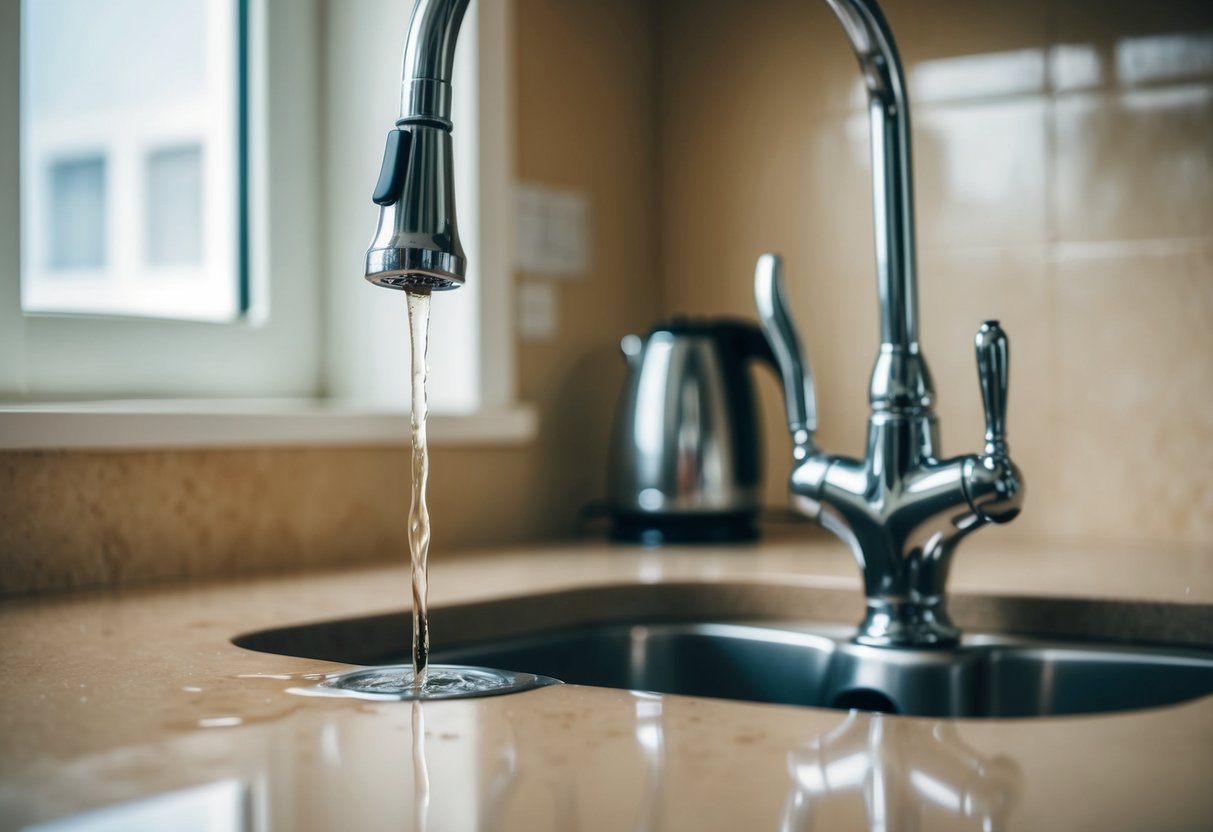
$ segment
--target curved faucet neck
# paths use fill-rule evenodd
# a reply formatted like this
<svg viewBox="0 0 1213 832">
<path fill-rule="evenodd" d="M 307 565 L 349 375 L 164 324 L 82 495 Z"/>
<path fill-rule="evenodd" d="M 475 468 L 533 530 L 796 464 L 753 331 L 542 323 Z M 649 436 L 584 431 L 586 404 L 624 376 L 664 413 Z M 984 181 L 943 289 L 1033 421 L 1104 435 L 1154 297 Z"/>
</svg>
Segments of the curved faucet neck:
<svg viewBox="0 0 1213 832">
<path fill-rule="evenodd" d="M 451 82 L 455 50 L 460 27 L 470 0 L 416 0 L 407 32 L 403 57 L 400 124 L 415 123 L 433 123 L 450 130 L 451 104 Z"/>
<path fill-rule="evenodd" d="M 912 172 L 908 97 L 900 60 L 891 32 L 878 6 L 868 0 L 826 0 L 843 27 L 858 61 L 869 101 L 875 241 L 881 312 L 881 343 L 908 352 L 917 350 L 918 334 Z"/>
<path fill-rule="evenodd" d="M 793 441 L 793 465 L 789 485 L 794 505 L 850 545 L 864 574 L 867 613 L 855 641 L 878 646 L 934 646 L 954 644 L 960 635 L 947 617 L 945 588 L 951 557 L 961 539 L 983 525 L 1011 521 L 1020 511 L 1024 493 L 1022 476 L 1006 452 L 1005 425 L 1009 346 L 997 320 L 983 323 L 974 342 L 986 416 L 986 453 L 940 460 L 937 423 L 932 412 L 933 387 L 917 339 L 917 308 L 908 102 L 901 67 L 889 30 L 874 0 L 827 0 L 843 27 L 858 58 L 869 96 L 876 248 L 882 340 L 871 378 L 867 449 L 861 461 L 818 451 L 813 438 L 814 387 L 782 294 L 779 256 L 762 254 L 755 269 L 755 300 L 761 322 L 783 374 L 788 424 Z"/>
</svg>

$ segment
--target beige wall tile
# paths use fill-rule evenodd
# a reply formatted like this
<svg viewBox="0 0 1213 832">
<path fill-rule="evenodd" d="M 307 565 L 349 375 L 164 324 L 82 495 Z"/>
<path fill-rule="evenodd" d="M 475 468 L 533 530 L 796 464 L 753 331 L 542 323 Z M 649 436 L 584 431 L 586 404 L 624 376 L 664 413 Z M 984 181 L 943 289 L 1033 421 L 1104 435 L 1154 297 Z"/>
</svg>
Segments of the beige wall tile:
<svg viewBox="0 0 1213 832">
<path fill-rule="evenodd" d="M 1042 47 L 1048 42 L 1057 3 L 1052 0 L 1021 0 L 1012 4 L 1001 0 L 886 0 L 881 4 L 897 40 L 901 55 L 913 78 L 914 67 L 923 61 L 960 56 L 997 54 Z"/>
<path fill-rule="evenodd" d="M 1065 507 L 1062 529 L 1068 537 L 1104 540 L 1209 543 L 1213 537 L 1213 240 L 1173 253 L 1151 252 L 1065 260 L 1056 263 L 1058 442 L 1061 453 L 1059 474 Z"/>
<path fill-rule="evenodd" d="M 1007 432 L 1014 458 L 1025 473 L 1028 490 L 1023 514 L 1013 523 L 983 532 L 1008 539 L 1048 539 L 1057 529 L 1055 513 L 1058 504 L 1055 369 L 1057 338 L 1053 309 L 1054 290 L 1045 246 L 1006 248 L 928 250 L 922 253 L 920 291 L 923 334 L 922 345 L 934 378 L 943 453 L 948 456 L 979 452 L 984 437 L 984 412 L 976 370 L 974 339 L 979 324 L 986 319 L 998 319 L 1011 342 Z"/>
<path fill-rule="evenodd" d="M 1213 226 L 1213 134 L 1204 56 L 1213 40 L 1213 5 L 1178 2 L 887 2 L 885 6 L 905 62 L 913 98 L 922 343 L 934 374 L 944 450 L 951 454 L 975 450 L 981 440 L 982 414 L 971 343 L 976 324 L 985 317 L 1001 318 L 1011 339 L 1010 442 L 1029 483 L 1025 514 L 1014 524 L 985 534 L 1039 540 L 1057 537 L 1208 542 L 1213 468 L 1205 458 L 1213 350 L 1203 339 L 1213 321 L 1206 297 L 1213 273 L 1206 251 Z M 852 456 L 862 451 L 868 378 L 876 342 L 866 112 L 855 106 L 856 70 L 833 20 L 810 19 L 783 3 L 713 4 L 704 45 L 683 26 L 703 6 L 687 0 L 662 5 L 662 310 L 752 314 L 752 299 L 738 278 L 758 251 L 771 248 L 786 254 L 790 299 L 816 374 L 823 446 Z M 727 50 L 727 27 L 771 34 L 789 45 L 812 22 L 808 51 L 784 50 L 776 75 L 830 91 L 806 93 L 796 105 L 746 84 L 761 83 L 750 65 L 751 50 Z M 778 389 L 762 378 L 759 390 L 767 434 L 768 500 L 785 501 L 788 450 Z M 762 119 L 761 149 L 738 129 L 713 130 L 714 95 L 747 123 Z M 1104 360 L 1123 401 L 1112 411 L 1091 392 L 1090 378 Z M 1183 470 L 1173 477 L 1149 461 L 1155 457 Z"/>
<path fill-rule="evenodd" d="M 617 348 L 621 335 L 647 327 L 657 315 L 657 209 L 653 196 L 657 175 L 654 73 L 656 57 L 653 12 L 646 0 L 617 3 L 568 3 L 561 0 L 523 0 L 516 4 L 518 171 L 521 179 L 574 188 L 589 195 L 592 207 L 592 271 L 586 278 L 558 284 L 558 336 L 553 342 L 519 344 L 520 396 L 539 405 L 541 416 L 540 436 L 534 446 L 517 451 L 516 462 L 532 472 L 518 506 L 528 527 L 546 536 L 569 536 L 577 531 L 581 509 L 605 493 L 607 446 L 616 401 L 625 370 Z M 448 471 L 451 477 L 496 477 L 498 472 L 472 464 Z"/>
<path fill-rule="evenodd" d="M 1213 83 L 1151 87 L 1112 93 L 1062 95 L 1055 102 L 1056 137 L 1052 169 L 1052 201 L 1056 239 L 1064 241 L 1143 239 L 1208 235 L 1213 227 Z M 1208 46 L 1213 51 L 1213 33 Z"/>
<path fill-rule="evenodd" d="M 116 585 L 407 559 L 408 448 L 367 448 L 247 449 L 146 452 L 9 452 L 0 454 L 0 595 L 78 587 Z M 453 557 L 458 550 L 572 534 L 576 510 L 544 511 L 535 507 L 555 502 L 540 485 L 550 480 L 532 448 L 433 448 L 429 498 L 433 526 L 432 559 Z M 578 483 L 565 500 L 576 503 L 598 494 L 596 484 Z"/>
<path fill-rule="evenodd" d="M 115 585 L 178 577 L 191 577 L 374 560 L 401 551 L 407 508 L 407 453 L 374 449 L 341 452 L 322 450 L 130 453 L 6 453 L 0 459 L 0 559 L 3 563 L 0 592 L 7 593 L 74 586 Z"/>
<path fill-rule="evenodd" d="M 913 134 L 919 238 L 922 247 L 1000 246 L 1040 244 L 1047 240 L 1046 167 L 1048 139 L 1048 103 L 1042 96 L 1018 96 L 966 104 L 928 106 L 916 111 Z"/>
</svg>

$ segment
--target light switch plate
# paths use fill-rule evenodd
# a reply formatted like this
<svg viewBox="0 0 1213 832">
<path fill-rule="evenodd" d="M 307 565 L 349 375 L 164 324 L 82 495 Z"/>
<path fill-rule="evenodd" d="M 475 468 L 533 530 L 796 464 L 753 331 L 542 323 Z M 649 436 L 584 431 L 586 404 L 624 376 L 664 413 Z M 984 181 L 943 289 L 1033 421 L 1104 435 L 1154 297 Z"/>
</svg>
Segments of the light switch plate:
<svg viewBox="0 0 1213 832">
<path fill-rule="evenodd" d="M 541 342 L 550 341 L 556 335 L 557 313 L 557 303 L 555 287 L 548 281 L 521 281 L 517 288 L 518 316 L 518 335 L 525 342 Z"/>
<path fill-rule="evenodd" d="M 515 187 L 516 227 L 516 268 L 524 274 L 559 278 L 582 277 L 588 273 L 591 259 L 590 208 L 588 197 L 582 192 L 529 183 L 517 183 Z"/>
</svg>

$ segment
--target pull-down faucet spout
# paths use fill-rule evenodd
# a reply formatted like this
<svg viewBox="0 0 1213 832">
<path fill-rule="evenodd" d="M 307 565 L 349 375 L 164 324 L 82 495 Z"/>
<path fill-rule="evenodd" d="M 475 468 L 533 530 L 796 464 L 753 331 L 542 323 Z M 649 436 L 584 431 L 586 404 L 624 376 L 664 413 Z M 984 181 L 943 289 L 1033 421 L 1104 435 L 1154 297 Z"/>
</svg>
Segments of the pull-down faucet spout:
<svg viewBox="0 0 1213 832">
<path fill-rule="evenodd" d="M 826 0 L 841 23 L 856 55 L 868 95 L 873 162 L 874 222 L 880 307 L 880 335 L 882 344 L 901 352 L 917 351 L 918 333 L 914 240 L 915 236 L 910 155 L 910 120 L 907 96 L 898 53 L 889 28 L 876 4 L 843 0 Z"/>
<path fill-rule="evenodd" d="M 870 382 L 867 451 L 862 461 L 823 453 L 815 443 L 816 420 L 813 382 L 783 296 L 780 258 L 772 253 L 760 256 L 755 275 L 755 294 L 759 315 L 782 372 L 789 430 L 793 440 L 793 467 L 789 486 L 794 505 L 848 543 L 863 572 L 867 611 L 855 641 L 876 646 L 947 646 L 960 638 L 948 616 L 945 595 L 947 573 L 955 547 L 963 537 L 985 524 L 1007 522 L 1019 513 L 1024 493 L 1022 477 L 1008 454 L 1005 432 L 1008 368 L 1007 338 L 995 320 L 983 323 L 976 338 L 978 372 L 986 411 L 986 440 L 983 454 L 940 460 L 932 383 L 918 340 L 918 331 L 909 106 L 901 64 L 891 32 L 875 0 L 826 0 L 840 21 L 858 59 L 869 99 L 876 264 L 880 320 L 880 343 Z"/>
<path fill-rule="evenodd" d="M 469 0 L 417 0 L 412 10 L 404 50 L 400 118 L 388 135 L 381 174 L 372 200 L 380 206 L 379 222 L 366 256 L 366 279 L 378 285 L 399 289 L 452 289 L 464 283 L 467 262 L 457 233 L 452 165 L 451 78 L 458 34 Z"/>
</svg>

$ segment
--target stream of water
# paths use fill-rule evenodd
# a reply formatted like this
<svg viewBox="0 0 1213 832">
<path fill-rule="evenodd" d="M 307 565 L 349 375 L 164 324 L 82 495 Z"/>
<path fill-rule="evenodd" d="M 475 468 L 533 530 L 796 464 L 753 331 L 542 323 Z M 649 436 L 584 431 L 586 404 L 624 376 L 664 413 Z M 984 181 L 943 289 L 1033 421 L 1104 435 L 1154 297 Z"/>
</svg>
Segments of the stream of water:
<svg viewBox="0 0 1213 832">
<path fill-rule="evenodd" d="M 430 291 L 408 290 L 406 294 L 411 348 L 411 434 L 412 444 L 411 467 L 412 488 L 408 524 L 408 535 L 412 572 L 412 688 L 419 692 L 426 684 L 430 648 L 428 614 L 428 557 L 430 542 L 430 520 L 426 497 L 429 469 L 428 440 L 426 430 L 428 407 L 426 386 L 427 376 L 426 364 L 431 295 Z"/>
</svg>

